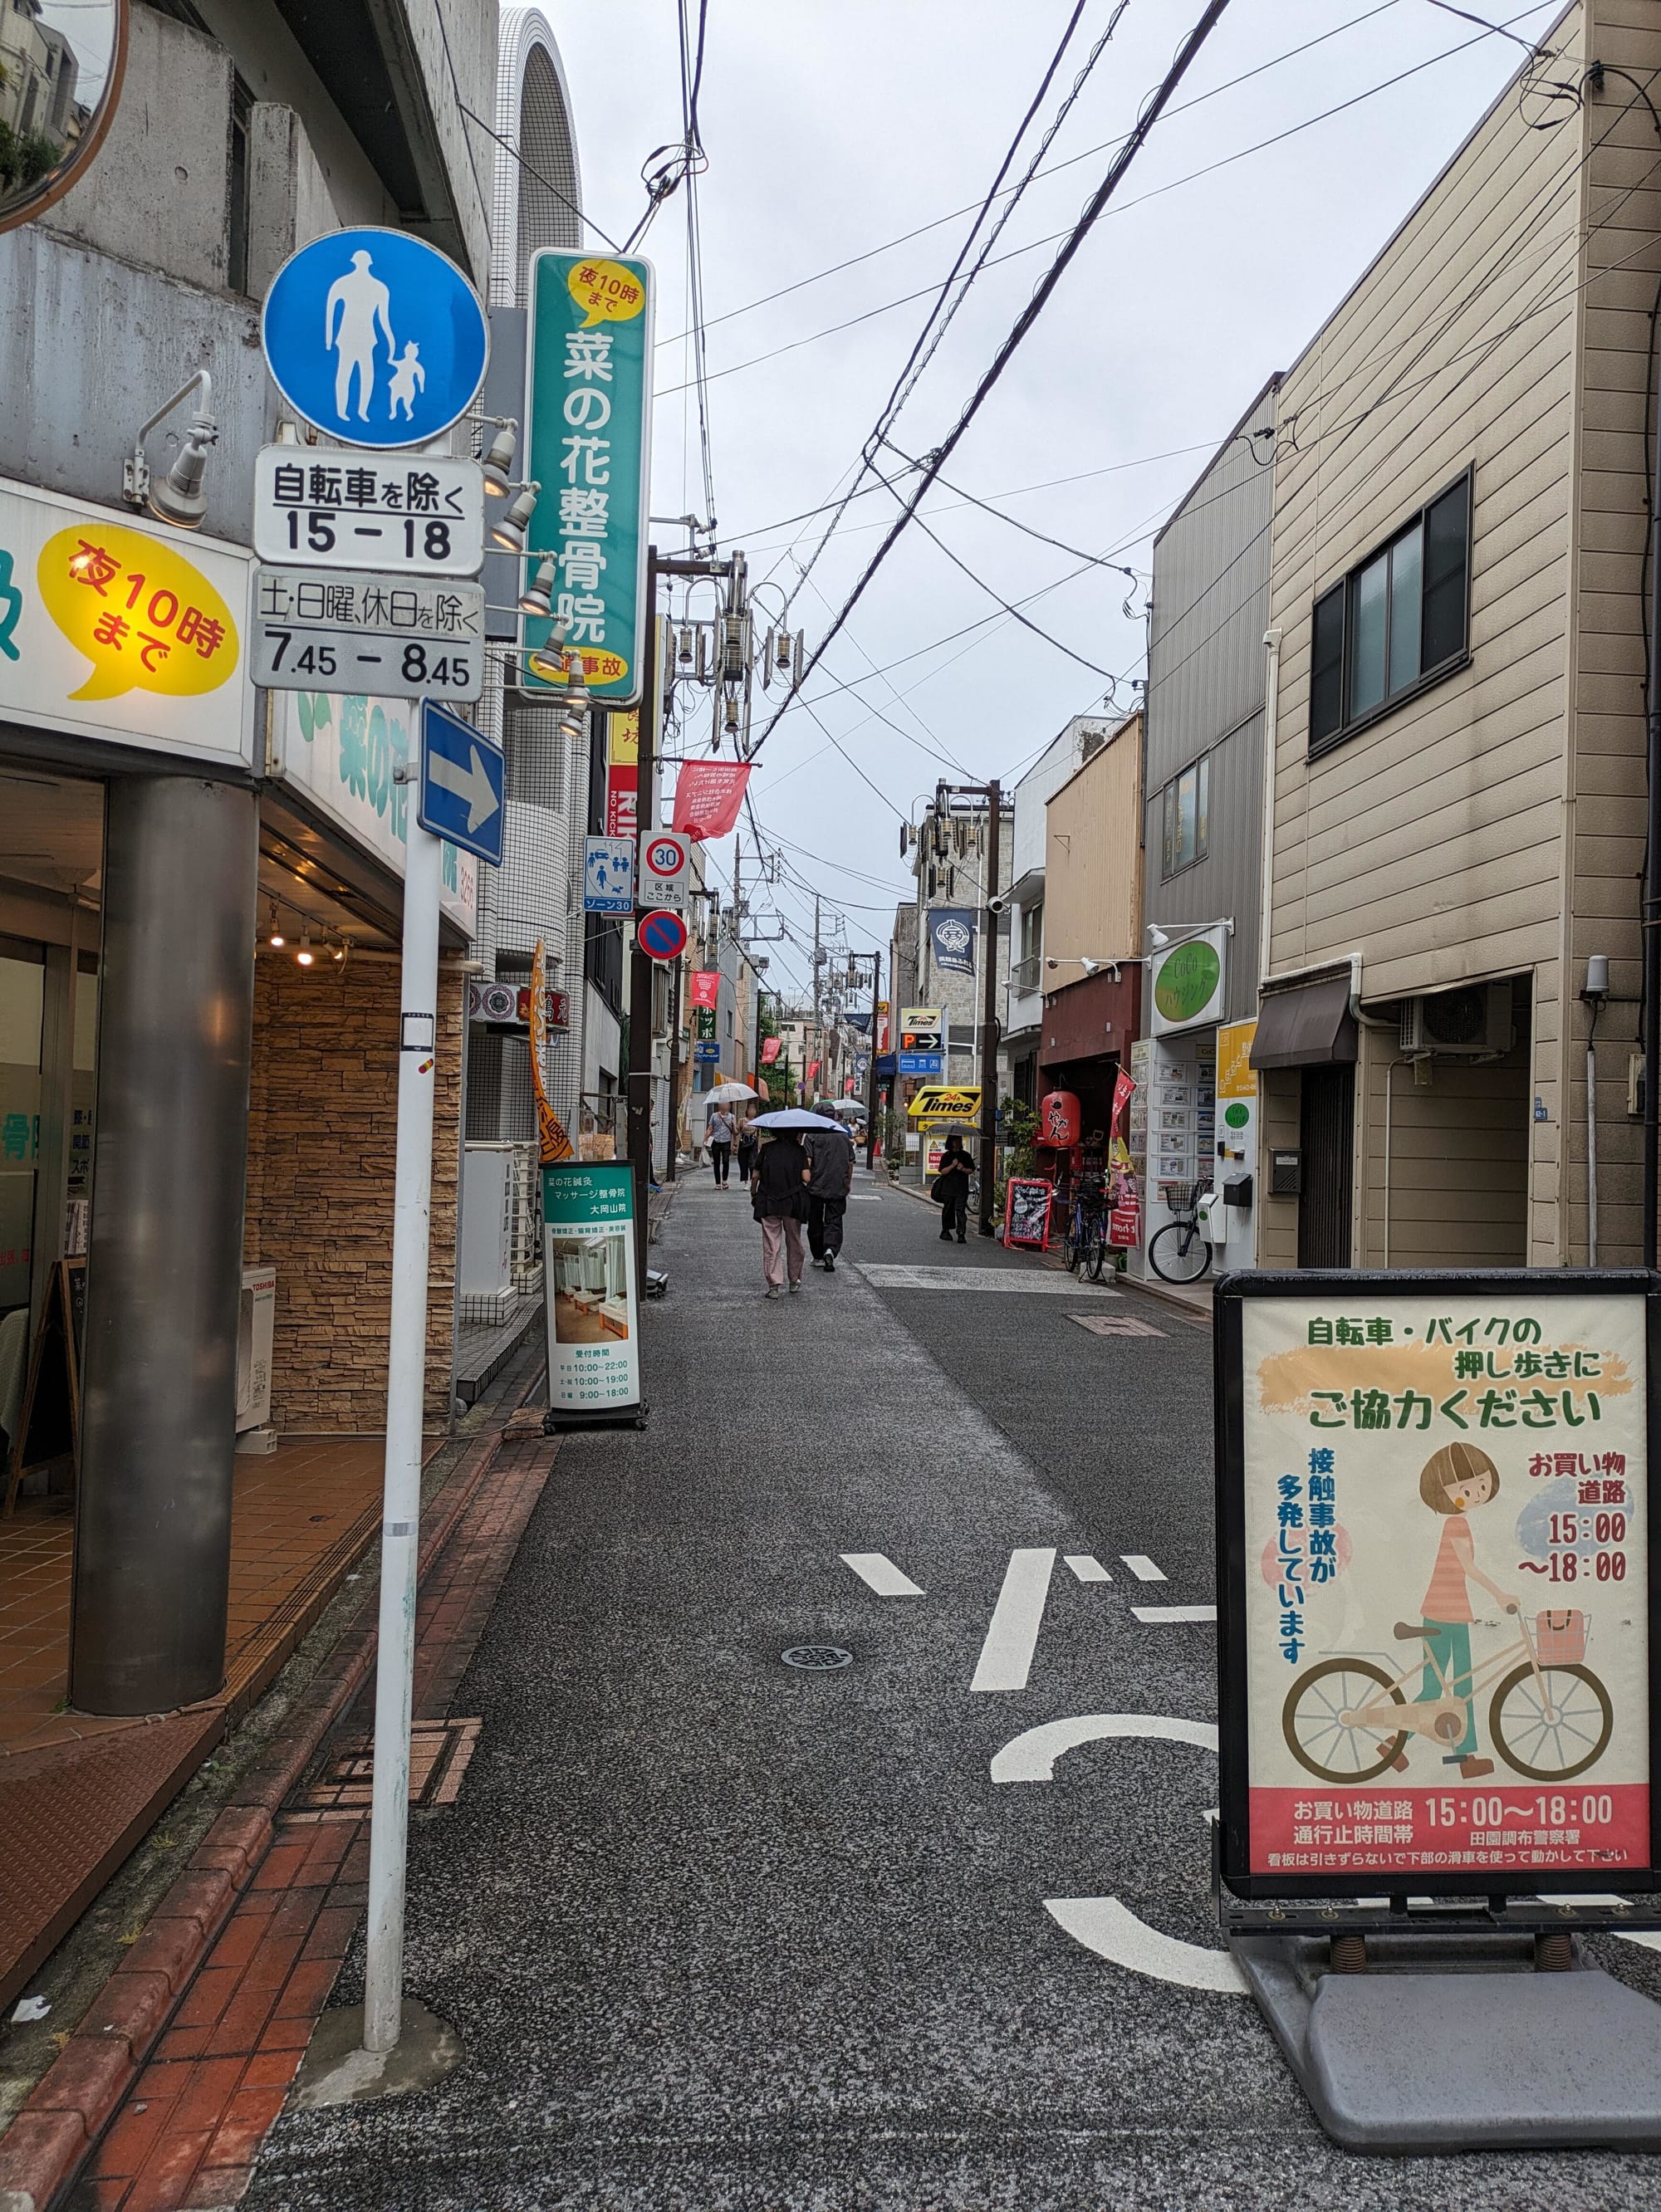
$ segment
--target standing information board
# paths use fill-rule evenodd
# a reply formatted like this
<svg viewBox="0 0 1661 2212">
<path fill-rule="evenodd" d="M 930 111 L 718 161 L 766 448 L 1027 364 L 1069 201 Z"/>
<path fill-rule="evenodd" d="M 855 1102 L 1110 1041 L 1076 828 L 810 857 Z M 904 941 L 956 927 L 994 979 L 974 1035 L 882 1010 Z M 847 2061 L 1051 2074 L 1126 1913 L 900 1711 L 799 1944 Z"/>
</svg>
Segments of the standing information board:
<svg viewBox="0 0 1661 2212">
<path fill-rule="evenodd" d="M 1454 1896 L 1653 1890 L 1658 1859 L 1652 1782 L 1658 1693 L 1649 1623 L 1656 1565 L 1650 1503 L 1661 1289 L 1653 1277 L 1563 1272 L 1232 1276 L 1216 1291 L 1221 1820 L 1220 1874 L 1227 1890 L 1244 1899 L 1428 1891 Z"/>
<path fill-rule="evenodd" d="M 1044 1178 L 1010 1178 L 1007 1184 L 1006 1218 L 1003 1239 L 1006 1247 L 1027 1246 L 1047 1249 L 1053 1188 Z"/>
<path fill-rule="evenodd" d="M 543 1168 L 544 1243 L 551 1421 L 636 1419 L 643 1425 L 639 1351 L 639 1303 L 635 1261 L 633 1168 L 629 1164 L 569 1160 Z"/>
</svg>

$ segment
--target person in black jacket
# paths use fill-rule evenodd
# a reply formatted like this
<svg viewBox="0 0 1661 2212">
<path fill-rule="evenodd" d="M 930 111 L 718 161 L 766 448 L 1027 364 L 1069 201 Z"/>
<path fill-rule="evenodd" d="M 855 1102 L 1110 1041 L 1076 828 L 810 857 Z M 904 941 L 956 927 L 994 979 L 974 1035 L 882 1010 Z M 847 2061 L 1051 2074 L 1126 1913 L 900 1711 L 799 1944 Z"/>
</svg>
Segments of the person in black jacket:
<svg viewBox="0 0 1661 2212">
<path fill-rule="evenodd" d="M 788 1261 L 788 1290 L 793 1295 L 799 1290 L 804 1261 L 800 1225 L 807 1211 L 806 1187 L 812 1173 L 806 1151 L 793 1132 L 774 1134 L 761 1148 L 751 1182 L 752 1214 L 762 1228 L 764 1277 L 769 1297 L 778 1297 L 784 1286 Z"/>
<path fill-rule="evenodd" d="M 966 1242 L 967 1206 L 971 1164 L 960 1133 L 953 1130 L 947 1137 L 935 1185 L 942 1213 L 941 1240 L 950 1240 L 955 1230 L 957 1242 Z"/>
<path fill-rule="evenodd" d="M 853 1179 L 854 1148 L 848 1131 L 840 1127 L 807 1133 L 806 1146 L 811 1170 L 808 1212 L 808 1241 L 814 1263 L 828 1273 L 835 1271 L 835 1258 L 843 1244 L 845 1209 Z"/>
</svg>

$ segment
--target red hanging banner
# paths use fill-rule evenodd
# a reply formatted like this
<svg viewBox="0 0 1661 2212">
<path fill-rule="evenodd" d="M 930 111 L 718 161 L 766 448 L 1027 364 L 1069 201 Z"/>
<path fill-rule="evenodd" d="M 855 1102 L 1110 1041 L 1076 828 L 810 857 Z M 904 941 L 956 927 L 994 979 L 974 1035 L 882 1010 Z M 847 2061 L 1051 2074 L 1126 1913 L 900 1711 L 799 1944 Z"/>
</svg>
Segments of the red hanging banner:
<svg viewBox="0 0 1661 2212">
<path fill-rule="evenodd" d="M 1110 1134 L 1116 1138 L 1123 1133 L 1122 1126 L 1124 1111 L 1137 1086 L 1123 1066 L 1116 1073 L 1110 1115 Z"/>
<path fill-rule="evenodd" d="M 771 1066 L 778 1060 L 781 1048 L 781 1040 L 776 1036 L 770 1036 L 764 1040 L 761 1054 L 761 1065 Z"/>
<path fill-rule="evenodd" d="M 672 828 L 700 841 L 725 836 L 734 829 L 751 772 L 751 763 L 709 759 L 686 762 L 681 766 L 675 793 Z"/>
<path fill-rule="evenodd" d="M 718 1005 L 720 978 L 719 971 L 693 971 L 691 983 L 691 1005 L 693 1009 L 715 1010 Z"/>
</svg>

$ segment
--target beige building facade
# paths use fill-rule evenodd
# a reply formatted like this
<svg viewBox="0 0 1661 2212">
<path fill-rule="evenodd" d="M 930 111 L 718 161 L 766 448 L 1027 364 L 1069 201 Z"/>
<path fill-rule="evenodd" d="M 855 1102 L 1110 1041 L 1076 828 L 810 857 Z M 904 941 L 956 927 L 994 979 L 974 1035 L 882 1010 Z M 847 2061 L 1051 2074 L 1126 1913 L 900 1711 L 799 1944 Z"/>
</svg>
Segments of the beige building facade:
<svg viewBox="0 0 1661 2212">
<path fill-rule="evenodd" d="M 1642 1123 L 1628 1110 L 1640 984 L 1640 900 L 1645 849 L 1646 446 L 1651 320 L 1661 264 L 1661 171 L 1651 108 L 1634 88 L 1661 69 L 1661 27 L 1641 0 L 1585 0 L 1545 36 L 1551 57 L 1506 91 L 1285 378 L 1278 400 L 1268 647 L 1271 852 L 1256 1064 L 1262 1077 L 1266 1153 L 1258 1257 L 1268 1266 L 1584 1265 L 1588 1261 L 1587 959 L 1606 956 L 1610 981 L 1596 1033 L 1597 1257 L 1607 1266 L 1640 1260 Z"/>
</svg>

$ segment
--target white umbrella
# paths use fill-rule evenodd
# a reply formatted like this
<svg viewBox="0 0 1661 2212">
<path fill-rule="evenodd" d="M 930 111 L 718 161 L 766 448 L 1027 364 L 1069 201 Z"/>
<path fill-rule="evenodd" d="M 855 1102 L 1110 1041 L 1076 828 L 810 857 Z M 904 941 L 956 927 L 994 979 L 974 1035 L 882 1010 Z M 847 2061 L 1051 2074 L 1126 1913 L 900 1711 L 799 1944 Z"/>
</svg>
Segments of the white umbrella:
<svg viewBox="0 0 1661 2212">
<path fill-rule="evenodd" d="M 743 1099 L 753 1098 L 760 1095 L 753 1087 L 733 1080 L 728 1080 L 714 1086 L 709 1091 L 702 1095 L 703 1102 L 709 1108 Z"/>
<path fill-rule="evenodd" d="M 843 1134 L 843 1124 L 839 1121 L 796 1107 L 769 1113 L 754 1118 L 748 1125 L 751 1128 L 765 1131 L 810 1131 L 817 1129 L 830 1129 Z"/>
</svg>

